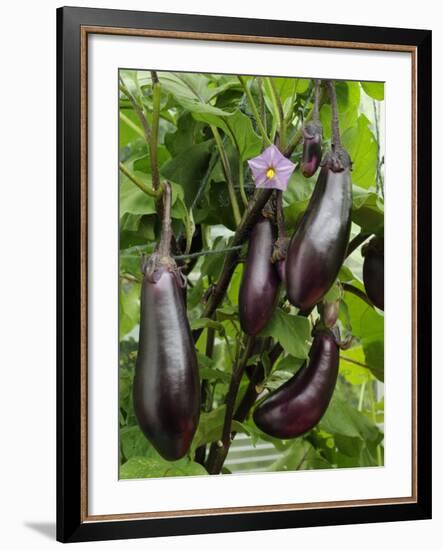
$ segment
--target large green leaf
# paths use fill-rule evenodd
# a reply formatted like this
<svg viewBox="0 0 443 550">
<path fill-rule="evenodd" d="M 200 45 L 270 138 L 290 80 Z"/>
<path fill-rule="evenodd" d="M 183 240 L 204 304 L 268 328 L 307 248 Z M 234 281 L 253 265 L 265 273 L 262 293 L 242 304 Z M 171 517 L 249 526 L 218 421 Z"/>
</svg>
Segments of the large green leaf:
<svg viewBox="0 0 443 550">
<path fill-rule="evenodd" d="M 181 185 L 184 193 L 184 199 L 186 206 L 189 206 L 193 201 L 201 182 L 207 168 L 213 144 L 213 140 L 209 140 L 191 146 L 186 150 L 168 161 L 161 167 L 161 175 L 166 179 Z"/>
<path fill-rule="evenodd" d="M 367 95 L 376 100 L 381 101 L 384 99 L 384 82 L 361 82 L 361 86 Z"/>
<path fill-rule="evenodd" d="M 208 103 L 212 94 L 211 90 L 208 85 L 208 79 L 206 75 L 198 74 L 172 73 L 159 73 L 159 78 L 162 89 L 170 93 L 181 106 L 193 113 L 207 113 L 215 115 L 222 116 L 229 114 L 223 110 L 213 106 Z"/>
<path fill-rule="evenodd" d="M 140 304 L 139 299 L 140 289 L 140 285 L 133 283 L 122 283 L 120 286 L 120 295 L 119 306 L 120 310 L 119 314 L 120 324 L 120 338 L 122 338 L 130 332 L 139 321 L 139 310 Z"/>
<path fill-rule="evenodd" d="M 203 466 L 187 459 L 183 459 L 173 462 L 169 462 L 156 458 L 147 458 L 142 456 L 140 457 L 132 457 L 120 467 L 120 479 L 129 479 L 152 478 L 179 476 L 207 475 L 207 472 Z"/>
<path fill-rule="evenodd" d="M 342 134 L 349 128 L 357 124 L 358 112 L 360 101 L 360 86 L 358 82 L 354 82 L 336 81 L 336 88 L 339 117 L 339 122 L 340 130 Z M 324 138 L 331 139 L 331 107 L 329 103 L 325 103 L 320 110 L 320 117 L 323 127 Z"/>
<path fill-rule="evenodd" d="M 310 324 L 308 318 L 287 314 L 277 307 L 273 316 L 264 329 L 261 331 L 260 336 L 271 336 L 280 343 L 284 350 L 291 355 L 297 358 L 306 358 L 308 354 L 308 342 L 310 335 Z"/>
<path fill-rule="evenodd" d="M 235 148 L 238 152 L 242 161 L 252 158 L 260 153 L 262 146 L 262 140 L 255 132 L 251 121 L 249 117 L 237 109 L 233 114 L 227 114 L 224 116 L 217 116 L 210 113 L 192 113 L 195 119 L 217 127 L 223 130 L 224 133 L 229 136 Z"/>
<path fill-rule="evenodd" d="M 327 432 L 334 435 L 342 435 L 350 437 L 357 437 L 363 440 L 375 440 L 379 439 L 380 433 L 377 427 L 363 414 L 349 405 L 344 401 L 334 396 L 327 410 L 320 423 L 321 428 Z"/>
<path fill-rule="evenodd" d="M 362 231 L 366 233 L 377 233 L 383 230 L 384 224 L 384 205 L 382 199 L 373 191 L 368 191 L 356 185 L 353 185 L 353 196 L 352 221 L 361 227 Z"/>
<path fill-rule="evenodd" d="M 377 143 L 369 127 L 369 121 L 366 116 L 360 115 L 356 125 L 349 128 L 343 133 L 342 138 L 343 145 L 348 152 L 352 160 L 352 182 L 364 189 L 375 188 L 376 184 L 377 156 Z"/>
</svg>

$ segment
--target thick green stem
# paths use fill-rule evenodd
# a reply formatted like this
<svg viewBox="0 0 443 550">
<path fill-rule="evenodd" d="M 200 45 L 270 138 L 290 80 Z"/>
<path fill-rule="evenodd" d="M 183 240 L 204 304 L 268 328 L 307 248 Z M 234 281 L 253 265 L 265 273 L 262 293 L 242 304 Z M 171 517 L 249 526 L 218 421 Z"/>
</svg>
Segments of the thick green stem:
<svg viewBox="0 0 443 550">
<path fill-rule="evenodd" d="M 151 71 L 152 85 L 153 101 L 152 122 L 152 126 L 150 144 L 150 149 L 152 181 L 154 189 L 158 189 L 160 186 L 160 178 L 158 162 L 158 141 L 159 119 L 161 99 L 161 89 L 159 80 L 155 71 Z"/>
<path fill-rule="evenodd" d="M 120 171 L 133 183 L 142 191 L 148 195 L 156 199 L 160 198 L 163 192 L 163 185 L 160 185 L 159 188 L 155 190 L 147 185 L 138 178 L 129 170 L 128 171 L 127 167 L 120 161 L 119 166 Z"/>
<path fill-rule="evenodd" d="M 268 136 L 264 127 L 259 113 L 251 92 L 247 85 L 246 79 L 242 76 L 238 75 L 238 78 L 247 96 L 250 106 L 255 118 L 257 126 L 259 130 L 262 137 L 264 143 L 268 145 L 272 145 L 272 143 Z"/>
<path fill-rule="evenodd" d="M 332 138 L 332 144 L 335 151 L 341 147 L 341 141 L 339 127 L 339 120 L 337 102 L 335 84 L 331 79 L 328 83 L 331 104 L 332 114 L 331 124 Z"/>
<path fill-rule="evenodd" d="M 227 181 L 228 189 L 229 194 L 235 222 L 237 227 L 241 220 L 241 216 L 239 207 L 236 195 L 228 158 L 220 135 L 217 128 L 213 125 L 210 125 L 219 152 L 224 174 Z"/>
<path fill-rule="evenodd" d="M 163 199 L 164 199 L 163 204 L 162 232 L 161 238 L 159 246 L 159 254 L 164 257 L 166 256 L 170 256 L 171 243 L 172 235 L 171 218 L 170 214 L 171 208 L 171 188 L 169 183 L 165 182 L 164 186 Z"/>
<path fill-rule="evenodd" d="M 283 108 L 280 97 L 275 86 L 274 80 L 271 78 L 267 78 L 266 80 L 268 84 L 269 93 L 276 112 L 277 116 L 279 120 L 279 149 L 284 150 L 286 138 L 286 125 Z"/>
</svg>

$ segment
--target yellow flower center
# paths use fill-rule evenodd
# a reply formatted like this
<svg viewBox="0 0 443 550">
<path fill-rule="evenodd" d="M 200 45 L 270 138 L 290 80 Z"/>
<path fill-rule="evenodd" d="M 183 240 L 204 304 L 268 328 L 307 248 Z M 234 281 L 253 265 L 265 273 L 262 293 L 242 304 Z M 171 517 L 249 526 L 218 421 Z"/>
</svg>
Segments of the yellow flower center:
<svg viewBox="0 0 443 550">
<path fill-rule="evenodd" d="M 273 167 L 271 167 L 267 170 L 266 175 L 268 179 L 273 179 L 275 175 L 275 171 Z"/>
</svg>

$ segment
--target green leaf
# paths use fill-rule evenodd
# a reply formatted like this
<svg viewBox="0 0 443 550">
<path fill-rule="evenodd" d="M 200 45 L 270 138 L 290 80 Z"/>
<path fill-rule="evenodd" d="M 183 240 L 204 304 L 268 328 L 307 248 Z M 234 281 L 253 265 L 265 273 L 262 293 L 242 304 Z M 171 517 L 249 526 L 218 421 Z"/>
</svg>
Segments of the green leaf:
<svg viewBox="0 0 443 550">
<path fill-rule="evenodd" d="M 352 221 L 361 227 L 363 232 L 370 233 L 378 233 L 384 228 L 384 206 L 382 201 L 375 192 L 369 192 L 355 185 L 353 187 L 353 196 Z"/>
<path fill-rule="evenodd" d="M 206 113 L 218 116 L 230 115 L 228 113 L 208 103 L 211 95 L 211 90 L 208 86 L 208 79 L 206 75 L 199 74 L 171 73 L 160 73 L 159 78 L 162 89 L 170 93 L 183 108 L 193 113 Z"/>
<path fill-rule="evenodd" d="M 330 468 L 331 466 L 316 450 L 306 439 L 299 438 L 287 444 L 285 450 L 282 452 L 280 457 L 267 468 L 267 471 L 291 471 L 311 469 L 315 469 Z"/>
<path fill-rule="evenodd" d="M 360 385 L 374 379 L 369 369 L 345 360 L 347 359 L 355 361 L 365 365 L 365 354 L 362 346 L 357 346 L 346 350 L 342 351 L 340 355 L 340 374 L 350 383 L 354 385 Z"/>
<path fill-rule="evenodd" d="M 227 406 L 223 405 L 208 413 L 201 413 L 198 427 L 192 443 L 191 454 L 192 454 L 194 450 L 203 444 L 209 443 L 217 441 L 221 438 L 225 414 Z"/>
<path fill-rule="evenodd" d="M 160 458 L 132 457 L 120 467 L 120 479 L 129 479 L 152 478 L 180 476 L 207 475 L 205 468 L 199 464 L 185 458 L 172 462 L 165 461 Z"/>
<path fill-rule="evenodd" d="M 122 338 L 128 334 L 135 326 L 139 321 L 139 310 L 140 304 L 139 300 L 140 292 L 140 285 L 133 283 L 120 283 L 120 298 L 119 302 L 120 314 L 119 318 L 120 338 Z"/>
<path fill-rule="evenodd" d="M 172 158 L 163 165 L 160 172 L 165 179 L 170 180 L 182 186 L 184 194 L 184 202 L 188 208 L 194 199 L 203 177 L 207 168 L 210 155 L 213 144 L 213 140 L 208 140 L 191 146 L 183 152 Z"/>
<path fill-rule="evenodd" d="M 195 119 L 217 127 L 223 130 L 225 134 L 229 136 L 235 148 L 238 152 L 242 161 L 249 159 L 259 154 L 262 148 L 262 140 L 255 132 L 250 118 L 239 110 L 234 112 L 223 117 L 217 116 L 207 113 L 193 113 Z"/>
<path fill-rule="evenodd" d="M 358 110 L 360 102 L 360 86 L 358 82 L 336 81 L 336 88 L 340 130 L 342 134 L 349 128 L 357 124 L 358 114 Z M 323 127 L 323 131 L 325 139 L 331 139 L 331 107 L 329 103 L 325 103 L 320 110 L 320 117 Z"/>
<path fill-rule="evenodd" d="M 352 179 L 353 183 L 365 189 L 376 188 L 377 152 L 377 144 L 374 136 L 369 127 L 369 121 L 364 115 L 360 115 L 356 125 L 349 128 L 343 133 L 342 138 L 343 145 L 350 155 L 352 162 Z"/>
<path fill-rule="evenodd" d="M 384 99 L 384 82 L 361 82 L 361 86 L 367 95 L 376 100 L 381 101 Z"/>
<path fill-rule="evenodd" d="M 344 401 L 334 396 L 327 410 L 320 423 L 320 427 L 327 432 L 333 435 L 342 435 L 350 437 L 357 437 L 363 440 L 375 440 L 379 438 L 380 433 L 377 427 L 373 424 L 360 412 L 349 405 Z"/>
<path fill-rule="evenodd" d="M 143 434 L 138 426 L 128 426 L 130 427 L 125 427 L 120 430 L 120 446 L 125 460 L 129 460 L 130 458 L 140 456 L 146 457 L 151 453 L 152 455 L 152 447 Z"/>
<path fill-rule="evenodd" d="M 308 346 L 307 342 L 310 337 L 310 324 L 307 318 L 288 314 L 277 308 L 273 316 L 264 329 L 261 331 L 260 336 L 271 336 L 280 343 L 286 352 L 295 357 L 304 359 L 308 356 Z"/>
<path fill-rule="evenodd" d="M 156 212 L 154 199 L 142 191 L 124 175 L 120 174 L 120 218 L 126 213 L 137 215 L 152 214 Z M 144 174 L 136 172 L 136 176 L 146 184 L 151 185 L 150 179 Z"/>
</svg>

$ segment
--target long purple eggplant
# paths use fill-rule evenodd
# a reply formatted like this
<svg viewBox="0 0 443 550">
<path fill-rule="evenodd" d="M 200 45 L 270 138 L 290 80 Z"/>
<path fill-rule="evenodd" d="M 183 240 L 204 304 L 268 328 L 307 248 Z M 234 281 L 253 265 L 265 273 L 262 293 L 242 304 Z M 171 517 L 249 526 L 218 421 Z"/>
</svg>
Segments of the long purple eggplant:
<svg viewBox="0 0 443 550">
<path fill-rule="evenodd" d="M 379 309 L 384 310 L 384 242 L 383 237 L 374 237 L 369 243 L 362 248 L 362 255 L 364 256 L 363 271 L 363 279 L 365 288 L 367 295 L 373 304 Z"/>
<path fill-rule="evenodd" d="M 261 217 L 252 230 L 249 242 L 248 252 L 239 293 L 239 313 L 240 323 L 243 331 L 249 335 L 254 336 L 263 329 L 273 314 L 279 285 L 279 278 L 275 266 L 271 261 L 273 246 L 273 235 L 271 222 L 268 218 Z"/>
<path fill-rule="evenodd" d="M 311 121 L 303 128 L 303 138 L 304 136 L 301 164 L 301 170 L 304 176 L 308 178 L 314 175 L 320 164 L 322 155 L 322 125 L 317 121 Z"/>
<path fill-rule="evenodd" d="M 200 413 L 200 389 L 198 363 L 184 303 L 180 275 L 175 266 L 161 261 L 156 253 L 145 263 L 141 295 L 141 308 L 139 346 L 133 389 L 135 415 L 142 431 L 162 457 L 170 461 L 179 459 L 187 453 L 197 427 Z"/>
<path fill-rule="evenodd" d="M 276 438 L 287 439 L 297 437 L 311 430 L 320 420 L 326 411 L 335 387 L 338 373 L 339 361 L 339 349 L 334 336 L 329 330 L 318 331 L 314 337 L 309 358 L 309 364 L 305 365 L 290 379 L 256 407 L 253 416 L 256 425 L 265 433 Z"/>
<path fill-rule="evenodd" d="M 328 153 L 325 158 L 307 209 L 298 228 L 290 241 L 286 261 L 286 286 L 288 298 L 293 305 L 303 310 L 307 310 L 321 300 L 334 282 L 345 257 L 350 234 L 352 197 L 352 185 L 350 173 L 350 159 L 345 151 L 341 149 L 340 153 Z"/>
</svg>

